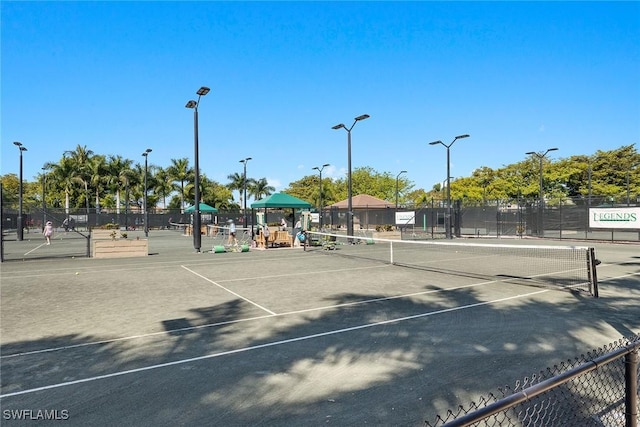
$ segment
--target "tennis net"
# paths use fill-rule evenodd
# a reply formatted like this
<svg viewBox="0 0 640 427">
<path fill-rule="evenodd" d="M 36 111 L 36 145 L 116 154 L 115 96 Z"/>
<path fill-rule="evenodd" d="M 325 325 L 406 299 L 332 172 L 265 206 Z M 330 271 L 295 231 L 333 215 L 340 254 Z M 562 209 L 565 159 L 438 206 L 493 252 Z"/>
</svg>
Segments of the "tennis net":
<svg viewBox="0 0 640 427">
<path fill-rule="evenodd" d="M 598 297 L 596 266 L 599 262 L 595 257 L 595 248 L 583 246 L 565 246 L 444 241 L 428 241 L 398 240 L 315 232 L 308 232 L 310 246 L 306 250 L 325 250 L 330 253 L 340 256 L 373 260 L 395 265 L 421 269 L 442 274 L 496 280 L 512 283 L 579 291 Z"/>
</svg>

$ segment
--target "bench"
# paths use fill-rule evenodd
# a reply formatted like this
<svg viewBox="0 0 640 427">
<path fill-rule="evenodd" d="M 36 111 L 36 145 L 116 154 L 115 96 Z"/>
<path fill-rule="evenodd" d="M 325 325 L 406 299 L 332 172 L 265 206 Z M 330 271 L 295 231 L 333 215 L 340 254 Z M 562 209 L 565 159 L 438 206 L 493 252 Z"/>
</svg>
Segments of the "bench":
<svg viewBox="0 0 640 427">
<path fill-rule="evenodd" d="M 286 231 L 276 231 L 271 233 L 273 234 L 270 237 L 270 241 L 273 245 L 282 246 L 291 246 L 292 244 L 292 239 L 290 234 Z"/>
</svg>

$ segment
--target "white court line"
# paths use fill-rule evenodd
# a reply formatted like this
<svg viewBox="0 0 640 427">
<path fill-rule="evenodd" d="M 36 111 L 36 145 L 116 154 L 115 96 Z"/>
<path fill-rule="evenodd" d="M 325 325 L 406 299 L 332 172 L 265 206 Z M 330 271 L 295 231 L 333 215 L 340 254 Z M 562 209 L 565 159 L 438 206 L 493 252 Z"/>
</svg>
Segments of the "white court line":
<svg viewBox="0 0 640 427">
<path fill-rule="evenodd" d="M 185 364 L 219 357 L 234 354 L 242 353 L 254 350 L 271 347 L 308 340 L 360 330 L 368 328 L 411 320 L 466 309 L 487 305 L 530 296 L 551 291 L 547 289 L 525 294 L 462 306 L 449 308 L 433 312 L 424 313 L 372 323 L 365 324 L 294 338 L 272 342 L 211 354 L 133 369 L 92 377 L 34 388 L 0 395 L 0 399 L 43 391 L 116 377 L 167 367 Z"/>
<path fill-rule="evenodd" d="M 28 255 L 38 249 L 47 244 L 46 243 L 45 241 L 44 243 L 43 243 L 29 251 L 24 254 L 24 256 Z"/>
<path fill-rule="evenodd" d="M 281 317 L 296 314 L 335 309 L 349 306 L 362 305 L 374 302 L 387 301 L 434 293 L 450 291 L 502 282 L 500 281 L 489 281 L 449 288 L 441 289 L 437 289 L 394 296 L 376 298 L 339 304 L 311 308 L 291 311 L 272 315 L 266 315 L 247 318 L 187 327 L 151 333 L 104 340 L 44 349 L 6 355 L 0 355 L 0 359 L 12 358 L 17 357 L 77 348 L 96 345 L 100 345 L 123 341 L 146 338 L 161 335 L 165 335 L 180 332 L 185 332 L 205 328 L 220 326 L 275 317 Z"/>
<path fill-rule="evenodd" d="M 181 265 L 182 268 L 203 279 L 228 292 L 237 297 L 267 312 L 272 315 L 276 315 L 276 313 L 256 303 L 233 291 L 198 273 L 194 271 L 183 265 Z"/>
<path fill-rule="evenodd" d="M 187 327 L 145 334 L 134 335 L 125 337 L 103 340 L 71 345 L 43 349 L 6 355 L 0 355 L 0 359 L 18 357 L 64 350 L 96 345 L 100 345 L 118 342 L 145 338 L 179 332 L 183 332 L 205 328 L 221 326 L 237 323 L 264 319 L 274 317 L 279 317 L 316 311 L 327 310 L 349 306 L 361 305 L 375 302 L 386 301 L 436 293 L 457 290 L 507 281 L 511 279 L 505 279 L 477 283 L 449 288 L 437 289 L 394 296 L 377 298 L 332 305 L 292 311 L 275 314 L 266 315 L 234 320 Z M 625 275 L 599 280 L 599 283 L 634 276 L 640 276 L 640 273 L 631 273 Z M 343 269 L 335 270 L 323 270 L 321 273 L 344 271 Z M 244 279 L 230 279 L 224 281 L 235 281 Z M 285 274 L 272 277 L 282 277 L 286 276 Z M 368 268 L 380 268 L 378 267 L 365 267 Z M 250 277 L 244 280 L 251 280 Z"/>
<path fill-rule="evenodd" d="M 287 277 L 297 276 L 301 275 L 320 274 L 332 273 L 348 271 L 361 270 L 375 269 L 380 268 L 388 268 L 393 266 L 389 264 L 385 264 L 383 265 L 379 265 L 363 267 L 350 267 L 338 269 L 326 270 L 327 269 L 321 270 L 311 271 L 307 270 L 297 273 L 289 273 L 274 275 L 264 275 L 249 277 L 241 278 L 225 279 L 219 281 L 221 282 L 232 282 L 249 280 L 262 279 L 269 279 Z"/>
<path fill-rule="evenodd" d="M 42 273 L 24 274 L 26 270 L 12 271 L 2 271 L 2 280 L 8 280 L 16 279 L 21 281 L 25 278 L 34 277 L 49 277 L 53 275 L 64 275 L 73 274 L 77 271 L 81 271 L 86 270 L 86 274 L 103 274 L 112 271 L 135 271 L 142 270 L 157 269 L 157 266 L 182 265 L 186 262 L 183 258 L 175 261 L 165 260 L 154 262 L 147 261 L 142 265 L 130 265 L 124 266 L 111 264 L 105 265 L 100 268 L 94 264 L 89 265 L 85 264 L 72 267 L 42 269 Z M 187 264 L 196 266 L 205 265 L 210 265 L 211 259 L 203 259 L 201 260 L 189 260 Z M 227 260 L 215 265 L 232 265 L 245 263 L 243 261 L 237 261 Z M 90 258 L 77 258 L 78 263 L 92 262 Z M 293 253 L 290 257 L 300 258 L 305 255 L 298 256 Z M 58 260 L 54 260 L 51 262 L 58 262 Z M 27 271 L 33 271 L 33 269 L 28 269 Z M 270 257 L 267 261 L 272 260 Z"/>
</svg>

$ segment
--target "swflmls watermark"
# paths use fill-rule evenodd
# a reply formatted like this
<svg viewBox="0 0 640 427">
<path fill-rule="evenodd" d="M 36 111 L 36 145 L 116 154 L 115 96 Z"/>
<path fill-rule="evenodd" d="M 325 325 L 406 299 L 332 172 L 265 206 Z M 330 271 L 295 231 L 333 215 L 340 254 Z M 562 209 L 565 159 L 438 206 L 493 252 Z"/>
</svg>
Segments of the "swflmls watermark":
<svg viewBox="0 0 640 427">
<path fill-rule="evenodd" d="M 36 410 L 32 409 L 20 409 L 10 410 L 6 409 L 2 411 L 2 417 L 4 420 L 23 421 L 55 421 L 68 420 L 70 416 L 69 412 L 66 408 L 61 410 L 55 409 L 40 409 Z"/>
</svg>

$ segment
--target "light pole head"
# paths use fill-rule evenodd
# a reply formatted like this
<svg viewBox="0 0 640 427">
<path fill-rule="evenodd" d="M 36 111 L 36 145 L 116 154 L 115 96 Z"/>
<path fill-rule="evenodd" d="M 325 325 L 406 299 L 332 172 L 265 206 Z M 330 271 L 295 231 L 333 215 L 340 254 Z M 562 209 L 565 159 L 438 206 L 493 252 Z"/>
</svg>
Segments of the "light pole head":
<svg viewBox="0 0 640 427">
<path fill-rule="evenodd" d="M 193 109 L 197 107 L 197 105 L 196 101 L 192 100 L 189 100 L 185 106 L 187 108 Z"/>
<path fill-rule="evenodd" d="M 459 139 L 467 138 L 471 135 L 467 134 L 463 134 L 463 135 L 456 136 L 455 138 L 456 140 Z"/>
<path fill-rule="evenodd" d="M 23 146 L 22 145 L 22 143 L 17 141 L 14 141 L 13 144 L 19 147 Z"/>
<path fill-rule="evenodd" d="M 19 148 L 21 152 L 24 151 L 28 151 L 26 147 L 22 146 L 19 147 Z"/>
<path fill-rule="evenodd" d="M 145 152 L 142 153 L 142 156 L 147 157 L 150 152 L 152 152 L 152 149 L 146 149 Z"/>
<path fill-rule="evenodd" d="M 346 126 L 343 123 L 339 123 L 341 124 L 338 124 L 332 127 L 332 129 L 336 129 L 345 128 L 346 130 Z"/>
<path fill-rule="evenodd" d="M 323 163 L 322 168 L 329 166 L 331 165 L 329 164 L 324 164 Z"/>
<path fill-rule="evenodd" d="M 408 172 L 406 170 L 403 170 L 399 172 L 397 176 L 398 178 L 401 174 L 406 173 Z"/>
<path fill-rule="evenodd" d="M 527 152 L 524 154 L 529 155 L 535 155 L 538 153 L 534 152 Z"/>
<path fill-rule="evenodd" d="M 209 93 L 210 89 L 210 88 L 202 86 L 196 93 L 197 95 L 202 96 L 203 96 Z"/>
<path fill-rule="evenodd" d="M 429 145 L 436 145 L 440 144 L 444 145 L 444 143 L 442 141 L 438 140 L 436 141 L 430 142 Z"/>
<path fill-rule="evenodd" d="M 250 157 L 243 159 L 238 162 L 242 163 L 246 164 L 249 160 L 252 160 L 252 158 Z"/>
<path fill-rule="evenodd" d="M 368 114 L 364 114 L 359 116 L 354 119 L 355 121 L 359 121 L 367 119 L 370 117 Z"/>
<path fill-rule="evenodd" d="M 322 170 L 318 167 L 314 167 L 311 169 L 320 171 Z"/>
</svg>

